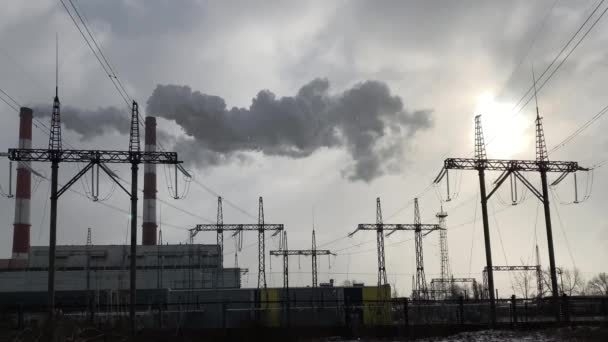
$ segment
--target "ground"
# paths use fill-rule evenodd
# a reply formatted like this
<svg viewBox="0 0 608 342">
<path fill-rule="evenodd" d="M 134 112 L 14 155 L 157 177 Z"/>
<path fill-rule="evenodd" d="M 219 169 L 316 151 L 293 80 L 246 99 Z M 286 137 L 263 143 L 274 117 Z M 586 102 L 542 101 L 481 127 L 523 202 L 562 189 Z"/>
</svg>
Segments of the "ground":
<svg viewBox="0 0 608 342">
<path fill-rule="evenodd" d="M 529 331 L 497 330 L 492 331 L 488 330 L 473 332 L 467 332 L 447 337 L 435 338 L 427 338 L 416 340 L 418 342 L 484 342 L 488 341 L 505 342 L 527 341 L 542 342 L 582 341 L 603 342 L 608 341 L 608 328 L 592 327 L 578 327 L 574 328 L 568 328 L 548 329 Z"/>
</svg>

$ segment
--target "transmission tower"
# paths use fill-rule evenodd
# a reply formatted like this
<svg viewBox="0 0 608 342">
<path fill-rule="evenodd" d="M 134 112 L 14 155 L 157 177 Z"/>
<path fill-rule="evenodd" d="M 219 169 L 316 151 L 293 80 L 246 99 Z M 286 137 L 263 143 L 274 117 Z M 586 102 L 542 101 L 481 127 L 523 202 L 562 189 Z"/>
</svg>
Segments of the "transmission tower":
<svg viewBox="0 0 608 342">
<path fill-rule="evenodd" d="M 377 255 L 378 259 L 378 286 L 384 285 L 388 283 L 387 280 L 386 270 L 385 263 L 385 253 L 384 236 L 383 229 L 379 229 L 377 232 L 377 241 L 378 251 Z M 383 222 L 380 198 L 377 198 L 376 205 L 376 223 L 378 227 L 383 227 Z"/>
<path fill-rule="evenodd" d="M 234 231 L 233 235 L 239 238 L 243 231 L 254 231 L 258 232 L 258 288 L 266 288 L 265 265 L 265 231 L 274 231 L 272 237 L 284 230 L 284 224 L 269 224 L 264 222 L 264 216 L 263 201 L 262 197 L 259 197 L 259 209 L 258 224 L 224 224 L 222 219 L 222 224 L 198 224 L 193 228 L 189 229 L 190 239 L 194 238 L 198 232 L 205 231 L 210 231 L 217 232 Z"/>
<path fill-rule="evenodd" d="M 131 332 L 135 333 L 136 278 L 136 265 L 137 231 L 138 171 L 140 163 L 159 164 L 170 164 L 174 165 L 180 163 L 175 152 L 157 152 L 153 151 L 141 152 L 136 141 L 139 136 L 137 127 L 139 115 L 137 102 L 133 102 L 131 123 L 136 123 L 131 126 L 129 151 L 105 150 L 61 150 L 60 116 L 58 92 L 56 89 L 53 114 L 51 120 L 51 136 L 48 149 L 9 149 L 8 156 L 10 160 L 21 162 L 51 162 L 51 180 L 49 250 L 48 295 L 48 321 L 53 323 L 55 307 L 55 265 L 57 222 L 57 207 L 59 197 L 83 176 L 97 164 L 131 199 L 131 217 L 130 266 L 130 320 Z M 58 169 L 61 162 L 80 163 L 89 163 L 59 189 L 58 178 Z M 127 190 L 105 163 L 120 163 L 131 164 L 131 191 Z"/>
<path fill-rule="evenodd" d="M 290 250 L 287 246 L 287 236 L 286 232 L 283 232 L 281 247 L 279 250 L 270 250 L 270 256 L 283 256 L 283 283 L 285 288 L 287 288 L 289 283 L 288 276 L 289 278 L 288 267 L 288 256 L 311 256 L 312 264 L 312 287 L 314 288 L 318 287 L 317 281 L 318 277 L 317 256 L 322 255 L 337 255 L 328 250 L 321 250 L 316 248 L 315 234 L 313 229 L 313 249 L 295 250 L 297 249 Z"/>
<path fill-rule="evenodd" d="M 266 277 L 265 270 L 265 240 L 264 217 L 263 203 L 263 199 L 260 195 L 259 200 L 258 223 L 258 288 L 262 287 L 265 288 L 267 287 Z"/>
<path fill-rule="evenodd" d="M 440 229 L 439 225 L 435 224 L 387 224 L 383 223 L 381 209 L 380 198 L 376 198 L 376 224 L 359 224 L 355 230 L 347 235 L 351 237 L 360 230 L 369 230 L 376 231 L 377 237 L 378 269 L 378 285 L 379 287 L 387 284 L 385 261 L 384 234 L 384 231 L 389 231 L 388 236 L 392 234 L 396 231 L 414 231 L 418 230 L 423 231 L 431 231 Z"/>
<path fill-rule="evenodd" d="M 521 160 L 487 159 L 479 115 L 475 120 L 476 125 L 475 148 L 475 158 L 446 158 L 443 168 L 435 180 L 435 183 L 439 183 L 450 169 L 469 170 L 478 170 L 479 179 L 486 259 L 488 293 L 490 302 L 490 323 L 493 327 L 496 322 L 496 307 L 495 303 L 493 271 L 487 204 L 492 195 L 496 192 L 506 179 L 512 175 L 523 184 L 543 203 L 546 225 L 551 275 L 552 291 L 556 319 L 559 320 L 559 303 L 557 281 L 549 203 L 549 195 L 547 177 L 548 172 L 562 173 L 551 185 L 556 185 L 568 174 L 587 169 L 580 167 L 577 162 L 569 161 L 549 161 L 547 157 L 546 146 L 542 124 L 537 105 L 536 134 L 536 160 Z M 490 192 L 486 194 L 485 170 L 492 171 L 503 171 L 495 182 Z M 542 188 L 540 191 L 522 175 L 522 172 L 540 172 Z"/>
<path fill-rule="evenodd" d="M 419 299 L 428 299 L 428 292 L 424 269 L 423 250 L 422 231 L 420 226 L 421 222 L 419 207 L 417 198 L 415 198 L 414 206 L 415 210 L 414 223 L 416 228 L 415 231 L 415 239 L 416 261 L 416 284 L 415 293 Z"/>
<path fill-rule="evenodd" d="M 448 215 L 443 211 L 443 207 L 441 207 L 441 211 L 436 214 L 441 229 L 440 232 L 440 254 L 441 258 L 440 273 L 440 278 L 442 281 L 440 286 L 440 290 L 443 291 L 443 296 L 447 296 L 449 283 L 448 282 L 451 277 L 451 272 L 450 267 L 448 250 L 447 229 L 446 219 Z"/>
</svg>

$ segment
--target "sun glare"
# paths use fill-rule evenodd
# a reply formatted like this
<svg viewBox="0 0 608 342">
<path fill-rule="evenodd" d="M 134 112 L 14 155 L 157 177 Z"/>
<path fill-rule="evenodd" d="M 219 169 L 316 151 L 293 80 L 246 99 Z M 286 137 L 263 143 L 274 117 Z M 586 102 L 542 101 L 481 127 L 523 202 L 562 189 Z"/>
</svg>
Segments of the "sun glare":
<svg viewBox="0 0 608 342">
<path fill-rule="evenodd" d="M 488 158 L 509 158 L 523 151 L 529 143 L 526 134 L 529 124 L 521 113 L 514 113 L 513 109 L 514 103 L 502 102 L 497 101 L 492 93 L 485 92 L 477 97 L 477 106 L 474 114 L 477 115 L 481 114 L 482 119 L 482 123 Z"/>
</svg>

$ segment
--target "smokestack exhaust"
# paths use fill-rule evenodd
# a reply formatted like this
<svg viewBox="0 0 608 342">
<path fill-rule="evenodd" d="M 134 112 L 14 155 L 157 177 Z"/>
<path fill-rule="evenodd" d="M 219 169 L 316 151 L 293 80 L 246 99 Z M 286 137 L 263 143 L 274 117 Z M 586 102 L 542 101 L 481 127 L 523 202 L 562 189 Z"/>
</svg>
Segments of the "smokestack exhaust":
<svg viewBox="0 0 608 342">
<path fill-rule="evenodd" d="M 17 176 L 15 202 L 14 231 L 13 234 L 12 259 L 28 259 L 30 247 L 30 226 L 31 228 L 30 213 L 31 185 L 31 172 L 30 168 L 31 162 L 27 161 L 19 161 L 17 168 Z M 18 145 L 20 149 L 32 149 L 32 120 L 33 112 L 31 108 L 21 107 L 20 112 L 19 140 Z"/>
<path fill-rule="evenodd" d="M 144 164 L 144 187 L 143 214 L 142 227 L 143 231 L 142 236 L 142 245 L 156 245 L 157 228 L 156 213 L 156 184 L 156 164 Z M 145 119 L 145 152 L 156 152 L 156 117 L 147 116 Z"/>
</svg>

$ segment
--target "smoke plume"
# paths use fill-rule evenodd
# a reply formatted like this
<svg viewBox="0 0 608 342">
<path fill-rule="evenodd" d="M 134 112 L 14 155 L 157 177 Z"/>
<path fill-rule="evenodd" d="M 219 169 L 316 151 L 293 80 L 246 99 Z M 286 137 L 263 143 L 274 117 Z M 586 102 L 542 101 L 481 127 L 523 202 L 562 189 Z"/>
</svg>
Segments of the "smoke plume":
<svg viewBox="0 0 608 342">
<path fill-rule="evenodd" d="M 130 129 L 129 122 L 130 113 L 128 113 L 115 107 L 101 107 L 96 110 L 82 110 L 68 106 L 61 106 L 61 121 L 64 127 L 81 135 L 81 140 L 89 140 L 95 137 L 114 131 L 123 134 L 128 134 Z M 52 112 L 52 106 L 44 106 L 40 105 L 33 108 L 35 117 L 50 117 Z"/>
<path fill-rule="evenodd" d="M 248 108 L 228 108 L 224 100 L 220 97 L 193 91 L 188 86 L 168 85 L 158 85 L 147 102 L 147 113 L 175 121 L 184 130 L 186 137 L 178 138 L 176 149 L 184 160 L 190 160 L 202 167 L 226 163 L 248 151 L 257 151 L 267 155 L 284 156 L 294 158 L 307 157 L 321 148 L 345 148 L 352 158 L 352 164 L 342 169 L 342 175 L 353 181 L 360 180 L 368 182 L 381 175 L 398 172 L 404 165 L 404 155 L 410 141 L 418 130 L 431 127 L 431 111 L 423 110 L 407 111 L 398 96 L 392 95 L 387 85 L 376 81 L 366 81 L 338 94 L 330 94 L 330 85 L 326 79 L 316 79 L 302 87 L 295 96 L 277 98 L 271 91 L 263 90 L 258 93 Z"/>
</svg>

